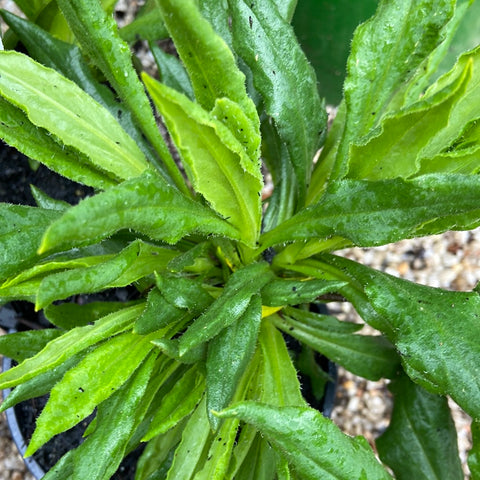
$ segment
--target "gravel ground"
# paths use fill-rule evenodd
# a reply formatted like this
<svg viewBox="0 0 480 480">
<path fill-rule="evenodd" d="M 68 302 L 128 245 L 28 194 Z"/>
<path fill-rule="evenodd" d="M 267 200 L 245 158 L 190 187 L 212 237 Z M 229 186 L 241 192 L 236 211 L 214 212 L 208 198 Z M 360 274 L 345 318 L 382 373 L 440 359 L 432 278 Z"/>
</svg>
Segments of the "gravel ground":
<svg viewBox="0 0 480 480">
<path fill-rule="evenodd" d="M 471 232 L 449 232 L 445 234 L 421 239 L 416 239 L 380 247 L 367 249 L 351 249 L 340 252 L 345 256 L 375 268 L 403 278 L 427 285 L 455 290 L 471 290 L 480 279 L 480 228 Z M 339 368 L 338 392 L 332 418 L 343 431 L 351 435 L 364 435 L 375 449 L 375 438 L 384 431 L 388 424 L 392 406 L 392 399 L 385 381 L 375 382 L 360 379 Z M 8 431 L 4 414 L 0 414 L 0 480 L 33 480 L 32 476 L 27 472 Z M 469 478 L 466 456 L 471 444 L 470 418 L 450 400 L 457 429 L 459 448 L 465 471 L 465 479 Z M 345 320 L 361 322 L 350 304 L 330 304 L 331 310 Z M 143 2 L 132 0 L 120 0 L 116 8 L 125 21 L 129 21 L 135 8 Z M 11 9 L 14 3 L 9 0 L 0 0 L 0 7 Z M 366 326 L 363 333 L 370 333 Z M 152 59 L 145 59 L 150 63 Z"/>
</svg>

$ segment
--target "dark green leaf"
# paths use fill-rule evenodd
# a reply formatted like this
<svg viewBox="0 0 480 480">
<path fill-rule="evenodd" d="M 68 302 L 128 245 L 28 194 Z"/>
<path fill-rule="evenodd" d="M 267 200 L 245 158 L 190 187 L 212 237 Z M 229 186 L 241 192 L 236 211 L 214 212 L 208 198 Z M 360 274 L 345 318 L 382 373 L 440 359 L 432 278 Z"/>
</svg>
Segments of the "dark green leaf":
<svg viewBox="0 0 480 480">
<path fill-rule="evenodd" d="M 36 330 L 29 330 L 22 332 L 17 332 L 0 336 L 0 354 L 10 358 L 18 362 L 20 362 L 35 355 L 40 351 L 50 342 L 62 334 L 62 330 L 51 328 L 46 329 Z"/>
<path fill-rule="evenodd" d="M 168 38 L 168 32 L 164 24 L 162 15 L 157 5 L 157 0 L 148 0 L 141 8 L 135 19 L 130 23 L 122 27 L 119 32 L 122 39 L 129 43 L 133 43 L 141 39 L 152 42 Z"/>
<path fill-rule="evenodd" d="M 219 334 L 222 330 L 237 320 L 246 310 L 250 302 L 251 297 L 261 289 L 271 278 L 272 274 L 267 263 L 253 263 L 242 268 L 233 273 L 227 282 L 221 296 L 210 306 L 208 310 L 193 323 L 182 336 L 179 344 L 180 354 L 184 354 L 190 349 L 207 341 Z"/>
<path fill-rule="evenodd" d="M 392 378 L 396 375 L 399 368 L 400 359 L 392 345 L 385 337 L 381 336 L 353 335 L 349 333 L 332 332 L 329 328 L 323 329 L 320 322 L 314 327 L 303 323 L 287 316 L 281 317 L 273 316 L 273 323 L 286 333 L 294 337 L 327 357 L 331 360 L 357 375 L 376 381 L 383 377 Z"/>
<path fill-rule="evenodd" d="M 284 242 L 311 238 L 326 239 L 336 235 L 348 239 L 356 246 L 375 246 L 417 236 L 440 233 L 451 229 L 460 230 L 473 228 L 480 224 L 480 180 L 477 176 L 430 174 L 407 180 L 397 179 L 377 181 L 355 180 L 344 180 L 333 183 L 330 188 L 319 203 L 303 210 L 277 228 L 264 234 L 262 241 L 263 248 Z"/>
<path fill-rule="evenodd" d="M 0 204 L 0 279 L 5 279 L 9 276 L 18 272 L 30 265 L 37 259 L 37 249 L 40 244 L 41 239 L 48 226 L 62 214 L 59 211 L 49 210 L 26 206 L 4 204 Z M 21 250 L 17 247 L 22 244 Z"/>
<path fill-rule="evenodd" d="M 294 467 L 296 472 L 305 480 L 342 480 L 363 479 L 374 480 L 379 479 L 386 480 L 392 478 L 376 460 L 373 452 L 365 440 L 355 439 L 343 434 L 333 422 L 314 409 L 303 407 L 275 407 L 252 401 L 237 404 L 225 410 L 219 414 L 221 418 L 234 417 L 253 425 L 274 445 L 280 449 L 282 453 Z"/>
<path fill-rule="evenodd" d="M 433 393 L 444 395 L 448 394 L 468 413 L 474 418 L 480 418 L 480 376 L 478 375 L 480 348 L 478 341 L 480 334 L 480 322 L 479 318 L 480 296 L 478 292 L 453 292 L 412 283 L 374 270 L 343 258 L 327 257 L 327 262 L 342 270 L 342 276 L 351 276 L 353 285 L 356 281 L 364 291 L 366 298 L 352 292 L 352 288 L 345 287 L 343 294 L 349 298 L 365 320 L 384 331 L 389 339 L 397 348 L 406 372 L 411 379 Z"/>
<path fill-rule="evenodd" d="M 276 279 L 266 285 L 261 291 L 263 306 L 276 306 L 295 305 L 312 302 L 320 295 L 337 291 L 343 284 L 343 282 L 334 282 L 326 280 L 286 279 Z"/>
<path fill-rule="evenodd" d="M 287 147 L 298 184 L 299 204 L 303 204 L 310 177 L 313 158 L 319 146 L 321 135 L 326 127 L 326 115 L 318 95 L 315 75 L 304 54 L 299 46 L 292 28 L 282 16 L 272 0 L 257 2 L 247 2 L 243 0 L 228 0 L 232 13 L 232 31 L 235 49 L 252 70 L 255 88 L 262 94 L 267 114 L 272 117 L 278 129 L 280 136 Z"/>
<path fill-rule="evenodd" d="M 148 98 L 132 64 L 131 53 L 128 46 L 120 37 L 113 16 L 107 14 L 97 0 L 78 0 L 72 3 L 68 0 L 58 0 L 58 4 L 76 38 L 85 52 L 97 65 L 121 98 L 131 111 L 147 137 L 157 151 L 174 183 L 183 191 L 187 193 L 187 187 L 157 127 Z"/>
<path fill-rule="evenodd" d="M 150 48 L 160 73 L 160 78 L 163 83 L 172 88 L 184 94 L 193 101 L 194 98 L 194 93 L 187 73 L 184 67 L 178 58 L 165 52 L 156 43 L 150 43 Z"/>
<path fill-rule="evenodd" d="M 480 479 L 480 421 L 474 420 L 471 425 L 473 445 L 469 453 L 468 460 L 468 465 L 470 469 L 471 475 L 471 480 L 476 480 Z"/>
<path fill-rule="evenodd" d="M 219 234 L 235 238 L 239 236 L 235 229 L 209 209 L 186 197 L 174 188 L 168 185 L 158 176 L 147 171 L 140 177 L 127 181 L 104 192 L 86 199 L 68 211 L 48 229 L 41 243 L 40 251 L 63 248 L 89 243 L 94 243 L 122 229 L 131 229 L 155 239 L 174 243 L 189 233 Z"/>
<path fill-rule="evenodd" d="M 207 410 L 212 428 L 215 432 L 220 424 L 220 419 L 212 414 L 212 410 L 219 411 L 228 406 L 240 384 L 240 380 L 246 369 L 255 351 L 261 318 L 261 300 L 258 294 L 251 298 L 249 305 L 241 317 L 234 323 L 226 328 L 209 343 L 207 356 L 206 367 L 207 374 L 206 379 Z"/>
<path fill-rule="evenodd" d="M 394 395 L 394 406 L 390 424 L 386 431 L 376 441 L 381 460 L 392 468 L 398 480 L 406 480 L 414 478 L 420 480 L 460 480 L 464 478 L 458 452 L 456 429 L 448 405 L 447 399 L 427 392 L 421 387 L 411 382 L 406 375 L 390 383 L 389 388 Z"/>
</svg>

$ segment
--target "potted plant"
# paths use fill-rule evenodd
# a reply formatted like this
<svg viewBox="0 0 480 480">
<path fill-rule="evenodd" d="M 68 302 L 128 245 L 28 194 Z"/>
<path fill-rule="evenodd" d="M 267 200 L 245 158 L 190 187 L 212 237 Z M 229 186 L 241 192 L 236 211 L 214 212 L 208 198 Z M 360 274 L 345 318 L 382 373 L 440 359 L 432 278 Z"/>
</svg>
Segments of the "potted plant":
<svg viewBox="0 0 480 480">
<path fill-rule="evenodd" d="M 214 479 L 235 478 L 380 479 L 397 478 L 463 478 L 447 397 L 451 396 L 473 419 L 474 445 L 468 461 L 474 476 L 479 476 L 478 456 L 480 299 L 478 292 L 451 292 L 407 282 L 346 259 L 333 252 L 349 246 L 369 247 L 452 229 L 467 230 L 480 225 L 479 48 L 472 48 L 449 65 L 449 47 L 469 44 L 454 33 L 478 11 L 478 2 L 442 0 L 381 0 L 374 16 L 357 28 L 352 41 L 342 101 L 330 132 L 314 72 L 297 42 L 291 23 L 296 1 L 150 1 L 135 22 L 119 31 L 110 14 L 113 1 L 60 1 L 17 2 L 29 20 L 2 13 L 12 32 L 5 46 L 19 38 L 29 54 L 8 50 L 0 52 L 0 134 L 7 143 L 66 177 L 94 188 L 96 193 L 73 207 L 36 191 L 37 207 L 0 204 L 0 301 L 27 300 L 43 311 L 53 328 L 12 334 L 0 338 L 0 351 L 20 363 L 0 376 L 0 388 L 14 388 L 1 408 L 44 393 L 50 394 L 25 455 L 31 455 L 45 442 L 95 413 L 79 447 L 70 451 L 45 475 L 45 479 L 110 479 L 126 453 L 145 443 L 135 479 Z M 369 379 L 390 378 L 395 401 L 391 424 L 377 442 L 379 461 L 365 439 L 349 437 L 305 401 L 286 341 L 291 336 L 304 344 L 303 368 L 314 373 L 313 352 L 319 352 L 356 374 Z M 135 71 L 127 41 L 138 36 L 152 40 L 168 35 L 174 41 L 178 59 L 151 45 L 161 72 L 162 82 Z M 311 311 L 308 306 L 334 298 L 349 300 L 367 323 L 382 333 L 376 336 L 359 335 L 360 326 Z M 69 297 L 133 284 L 138 294 L 134 300 L 79 304 L 65 302 Z M 162 118 L 175 148 L 168 148 L 154 118 L 149 96 Z M 266 171 L 273 180 L 273 193 L 262 200 Z"/>
</svg>

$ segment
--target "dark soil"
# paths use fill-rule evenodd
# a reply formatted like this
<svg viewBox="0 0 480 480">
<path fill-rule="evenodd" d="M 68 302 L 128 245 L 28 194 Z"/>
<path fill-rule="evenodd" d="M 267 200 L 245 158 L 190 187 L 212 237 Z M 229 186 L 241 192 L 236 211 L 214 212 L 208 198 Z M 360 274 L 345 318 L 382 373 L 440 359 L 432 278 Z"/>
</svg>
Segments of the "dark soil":
<svg viewBox="0 0 480 480">
<path fill-rule="evenodd" d="M 36 205 L 29 186 L 33 184 L 53 198 L 75 204 L 83 198 L 93 193 L 92 189 L 71 181 L 53 172 L 42 165 L 32 169 L 27 158 L 13 148 L 0 143 L 0 202 L 29 205 Z M 91 418 L 89 417 L 68 431 L 56 436 L 36 452 L 33 457 L 43 470 L 47 471 L 68 451 L 78 446 L 82 441 L 82 435 Z M 19 330 L 45 328 L 51 326 L 42 314 L 34 311 L 33 306 L 26 302 L 14 302 L 10 307 L 0 309 L 0 326 L 8 330 L 14 328 Z M 35 428 L 35 421 L 48 400 L 48 395 L 23 402 L 14 407 L 18 423 L 22 434 L 27 444 Z M 124 459 L 116 474 L 111 478 L 115 480 L 134 480 L 136 464 L 142 449 L 137 449 Z M 104 300 L 124 300 L 131 293 L 123 289 L 105 293 Z"/>
</svg>

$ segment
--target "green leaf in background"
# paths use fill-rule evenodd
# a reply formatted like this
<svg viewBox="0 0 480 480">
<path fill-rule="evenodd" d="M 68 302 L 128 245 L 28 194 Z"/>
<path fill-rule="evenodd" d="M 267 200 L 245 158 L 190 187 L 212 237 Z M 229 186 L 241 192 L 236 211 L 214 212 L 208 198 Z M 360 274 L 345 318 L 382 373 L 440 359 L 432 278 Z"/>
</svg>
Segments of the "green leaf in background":
<svg viewBox="0 0 480 480">
<path fill-rule="evenodd" d="M 144 75 L 144 81 L 154 101 L 162 115 L 169 131 L 182 157 L 187 174 L 191 180 L 196 191 L 202 194 L 214 210 L 223 216 L 242 233 L 242 239 L 250 246 L 254 246 L 260 229 L 261 213 L 260 192 L 263 185 L 259 162 L 247 155 L 243 146 L 227 127 L 197 104 L 191 101 L 185 96 Z M 231 116 L 242 114 L 231 102 Z M 245 132 L 249 129 L 248 120 L 243 124 Z"/>
<path fill-rule="evenodd" d="M 331 331 L 328 327 L 323 328 L 320 322 L 306 324 L 301 321 L 297 321 L 297 317 L 301 320 L 303 316 L 300 311 L 297 316 L 295 310 L 290 308 L 289 312 L 293 318 L 285 315 L 272 317 L 275 325 L 283 331 L 324 355 L 334 362 L 344 367 L 356 375 L 375 381 L 381 378 L 393 378 L 399 369 L 400 359 L 392 345 L 384 336 L 353 335 L 352 333 Z"/>
<path fill-rule="evenodd" d="M 299 206 L 303 205 L 307 187 L 309 183 L 313 158 L 320 145 L 320 140 L 326 128 L 326 114 L 317 91 L 316 78 L 313 70 L 299 46 L 292 28 L 282 17 L 273 1 L 247 2 L 243 0 L 228 0 L 232 13 L 232 31 L 235 51 L 242 57 L 252 71 L 255 88 L 262 94 L 267 114 L 272 117 L 282 140 L 286 145 L 298 184 Z"/>
<path fill-rule="evenodd" d="M 5 279 L 9 276 L 17 273 L 37 260 L 37 255 L 36 251 L 46 228 L 55 220 L 61 216 L 60 211 L 42 209 L 28 206 L 12 205 L 2 203 L 0 206 L 0 279 Z M 23 246 L 20 250 L 19 245 Z"/>
<path fill-rule="evenodd" d="M 398 480 L 406 480 L 414 478 L 420 480 L 462 480 L 464 477 L 458 453 L 457 436 L 447 399 L 427 392 L 421 387 L 410 381 L 408 377 L 404 375 L 390 384 L 389 388 L 394 395 L 394 406 L 390 424 L 386 431 L 375 441 L 381 460 L 392 468 Z"/>
<path fill-rule="evenodd" d="M 186 331 L 180 339 L 179 347 L 182 354 L 216 336 L 224 329 L 241 317 L 248 307 L 253 296 L 256 293 L 273 277 L 267 263 L 261 262 L 250 264 L 234 272 L 227 281 L 220 297 L 210 306 L 206 312 L 197 319 Z"/>
<path fill-rule="evenodd" d="M 9 388 L 24 382 L 59 365 L 75 354 L 113 335 L 124 331 L 131 327 L 136 317 L 141 313 L 143 305 L 135 305 L 113 313 L 100 319 L 93 324 L 72 329 L 50 342 L 34 356 L 28 358 L 14 368 L 0 374 L 0 389 Z"/>
<path fill-rule="evenodd" d="M 392 478 L 376 460 L 373 452 L 366 441 L 358 438 L 354 439 L 342 433 L 333 422 L 314 409 L 303 407 L 275 407 L 257 402 L 247 401 L 234 405 L 219 413 L 221 418 L 234 417 L 251 424 L 260 431 L 269 442 L 277 447 L 289 461 L 295 469 L 296 473 L 306 480 L 350 480 L 354 479 L 377 480 L 387 480 Z"/>
<path fill-rule="evenodd" d="M 412 380 L 433 393 L 450 396 L 471 416 L 476 419 L 480 418 L 480 386 L 479 363 L 480 347 L 477 341 L 480 334 L 480 321 L 478 312 L 480 308 L 480 296 L 477 291 L 467 292 L 453 292 L 416 284 L 369 268 L 343 258 L 334 256 L 325 256 L 326 262 L 342 272 L 342 278 L 348 276 L 364 290 L 366 299 L 352 293 L 352 287 L 345 287 L 342 292 L 352 303 L 365 321 L 383 329 L 390 341 L 396 346 L 406 372 Z M 384 326 L 376 321 L 376 314 L 383 318 Z"/>
<path fill-rule="evenodd" d="M 90 414 L 99 403 L 108 398 L 125 383 L 153 348 L 150 336 L 140 336 L 127 332 L 119 335 L 100 345 L 64 375 L 51 391 L 49 400 L 36 422 L 37 427 L 24 455 L 29 456 L 55 435 L 72 427 Z"/>
<path fill-rule="evenodd" d="M 189 99 L 194 100 L 194 94 L 190 80 L 184 66 L 178 58 L 167 53 L 155 43 L 151 42 L 149 45 L 159 71 L 160 79 L 164 84 L 186 95 Z"/>
<path fill-rule="evenodd" d="M 261 300 L 259 295 L 254 295 L 251 299 L 248 307 L 239 319 L 226 328 L 209 343 L 206 364 L 206 387 L 207 409 L 211 426 L 215 432 L 218 428 L 221 420 L 210 412 L 219 411 L 228 406 L 240 384 L 240 380 L 252 358 L 256 346 L 261 317 Z"/>
<path fill-rule="evenodd" d="M 51 69 L 44 67 L 22 54 L 11 51 L 2 51 L 0 55 L 0 95 L 24 111 L 34 125 L 46 129 L 57 137 L 61 142 L 74 148 L 88 156 L 90 163 L 119 179 L 131 178 L 143 172 L 148 166 L 143 154 L 108 111 L 103 108 L 75 84 Z"/>
<path fill-rule="evenodd" d="M 347 169 L 348 151 L 351 143 L 355 143 L 370 131 L 380 120 L 387 111 L 389 103 L 402 85 L 406 84 L 422 61 L 442 40 L 442 29 L 454 13 L 455 0 L 396 0 L 390 1 L 382 0 L 374 17 L 357 28 L 353 40 L 347 66 L 347 76 L 344 86 L 344 93 L 347 109 L 346 123 L 342 141 L 337 157 L 333 174 L 334 178 L 342 178 Z"/>
<path fill-rule="evenodd" d="M 216 215 L 213 211 L 186 197 L 173 187 L 168 185 L 157 175 L 152 172 L 147 172 L 141 176 L 111 188 L 104 192 L 88 198 L 66 212 L 58 221 L 54 222 L 46 232 L 40 247 L 41 252 L 83 244 L 96 242 L 122 229 L 132 229 L 153 239 L 174 243 L 183 236 L 192 233 L 219 234 L 238 239 L 238 233 L 236 229 Z"/>
<path fill-rule="evenodd" d="M 135 19 L 130 23 L 122 27 L 119 31 L 121 38 L 128 43 L 133 43 L 141 39 L 151 42 L 168 38 L 168 32 L 164 24 L 162 15 L 157 6 L 157 0 L 147 0 L 143 6 L 140 9 Z"/>
<path fill-rule="evenodd" d="M 319 90 L 330 105 L 338 105 L 342 98 L 342 88 L 346 73 L 346 65 L 353 33 L 356 27 L 375 13 L 378 0 L 364 0 L 360 1 L 342 0 L 299 0 L 293 18 L 293 25 L 300 43 L 308 58 L 315 70 L 319 81 Z"/>
<path fill-rule="evenodd" d="M 473 446 L 469 453 L 468 460 L 468 465 L 470 469 L 471 475 L 471 480 L 476 480 L 480 479 L 480 421 L 477 420 L 472 422 L 471 426 Z"/>
<path fill-rule="evenodd" d="M 148 139 L 152 144 L 163 162 L 165 168 L 175 185 L 185 193 L 189 193 L 183 178 L 178 169 L 158 128 L 147 96 L 141 83 L 133 67 L 129 47 L 120 37 L 116 24 L 112 16 L 107 14 L 97 0 L 77 0 L 73 2 L 66 0 L 58 0 L 58 4 L 81 47 L 107 78 L 121 99 L 129 108 Z M 157 163 L 159 170 L 164 171 L 163 166 Z"/>
<path fill-rule="evenodd" d="M 418 177 L 411 180 L 394 179 L 377 181 L 357 180 L 344 180 L 333 183 L 320 202 L 303 210 L 280 226 L 262 236 L 261 243 L 263 248 L 284 242 L 313 238 L 326 239 L 334 235 L 350 240 L 354 245 L 366 247 L 380 245 L 418 236 L 441 233 L 448 230 L 468 230 L 480 225 L 480 180 L 477 176 L 432 174 Z"/>
</svg>

